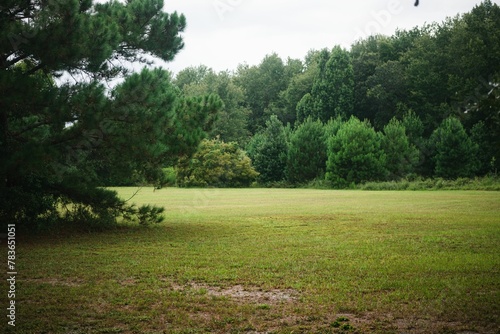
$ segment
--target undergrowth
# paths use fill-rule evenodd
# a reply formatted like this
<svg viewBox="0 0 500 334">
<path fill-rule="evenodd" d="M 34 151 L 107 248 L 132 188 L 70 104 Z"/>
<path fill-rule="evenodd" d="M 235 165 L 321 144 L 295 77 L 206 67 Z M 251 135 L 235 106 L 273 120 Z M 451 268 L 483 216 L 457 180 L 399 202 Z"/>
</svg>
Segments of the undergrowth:
<svg viewBox="0 0 500 334">
<path fill-rule="evenodd" d="M 489 176 L 485 177 L 471 179 L 469 178 L 461 178 L 454 180 L 448 180 L 440 178 L 430 179 L 431 178 L 425 179 L 420 178 L 413 180 L 408 180 L 381 182 L 367 182 L 357 186 L 358 189 L 365 190 L 475 190 L 496 191 L 500 191 L 500 178 L 496 176 Z"/>
</svg>

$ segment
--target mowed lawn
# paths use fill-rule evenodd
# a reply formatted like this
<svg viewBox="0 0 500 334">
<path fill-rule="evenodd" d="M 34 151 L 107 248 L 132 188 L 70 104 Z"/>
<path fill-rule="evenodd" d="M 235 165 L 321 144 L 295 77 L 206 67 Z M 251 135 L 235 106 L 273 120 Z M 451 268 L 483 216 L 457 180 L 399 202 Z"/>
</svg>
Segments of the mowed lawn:
<svg viewBox="0 0 500 334">
<path fill-rule="evenodd" d="M 17 315 L 14 333 L 500 333 L 500 192 L 448 191 L 382 192 L 287 189 L 161 189 L 143 188 L 131 201 L 139 204 L 148 203 L 165 206 L 166 222 L 150 227 L 125 226 L 109 232 L 45 237 L 18 237 L 17 260 L 18 277 L 16 299 Z M 137 188 L 118 188 L 120 195 L 128 199 Z"/>
</svg>

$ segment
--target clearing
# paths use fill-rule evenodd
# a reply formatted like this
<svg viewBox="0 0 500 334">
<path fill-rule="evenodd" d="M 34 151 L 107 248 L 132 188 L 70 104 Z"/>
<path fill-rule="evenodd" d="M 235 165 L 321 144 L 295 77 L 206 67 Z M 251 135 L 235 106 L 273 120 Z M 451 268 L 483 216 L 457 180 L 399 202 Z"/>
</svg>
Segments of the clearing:
<svg viewBox="0 0 500 334">
<path fill-rule="evenodd" d="M 160 205 L 166 207 L 166 222 L 149 228 L 126 226 L 103 233 L 42 237 L 18 237 L 18 277 L 16 299 L 17 311 L 15 333 L 345 333 L 498 333 L 500 329 L 500 192 L 454 191 L 377 192 L 292 189 L 161 189 L 143 188 L 132 201 Z M 121 196 L 128 198 L 136 188 L 117 188 Z"/>
</svg>

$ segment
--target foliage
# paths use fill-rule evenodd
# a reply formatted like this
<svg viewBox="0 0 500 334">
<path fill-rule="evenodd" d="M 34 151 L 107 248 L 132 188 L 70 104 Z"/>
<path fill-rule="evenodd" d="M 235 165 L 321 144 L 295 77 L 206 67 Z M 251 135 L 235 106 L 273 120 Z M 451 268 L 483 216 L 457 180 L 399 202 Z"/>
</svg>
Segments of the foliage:
<svg viewBox="0 0 500 334">
<path fill-rule="evenodd" d="M 272 54 L 266 56 L 258 66 L 241 65 L 237 70 L 236 83 L 245 90 L 246 98 L 246 105 L 251 111 L 249 126 L 249 130 L 253 134 L 264 128 L 266 119 L 265 115 L 266 109 L 270 108 L 272 103 L 278 100 L 280 92 L 287 88 L 287 84 L 285 73 L 285 65 L 280 57 L 276 54 Z"/>
<path fill-rule="evenodd" d="M 471 130 L 470 137 L 471 141 L 477 148 L 477 175 L 485 175 L 489 173 L 494 172 L 495 168 L 495 153 L 492 149 L 492 147 L 490 144 L 490 136 L 483 121 L 478 122 L 480 123 L 475 124 Z"/>
<path fill-rule="evenodd" d="M 377 127 L 381 128 L 390 121 L 393 116 L 401 116 L 399 113 L 405 109 L 403 105 L 407 98 L 408 93 L 406 76 L 404 65 L 398 61 L 388 61 L 376 67 L 373 75 L 368 78 L 367 83 L 369 87 L 366 93 L 368 99 L 368 103 L 373 104 L 376 108 L 375 112 L 374 123 Z"/>
<path fill-rule="evenodd" d="M 314 121 L 309 117 L 295 129 L 291 136 L 288 149 L 286 171 L 287 180 L 293 183 L 301 183 L 309 181 L 319 176 L 323 176 L 326 165 L 326 143 L 324 125 L 319 121 Z"/>
<path fill-rule="evenodd" d="M 177 182 L 180 187 L 247 187 L 257 178 L 258 174 L 253 168 L 250 160 L 246 154 L 240 149 L 236 143 L 227 143 L 217 139 L 213 140 L 203 140 L 200 145 L 197 152 L 191 157 L 182 158 L 177 166 Z"/>
<path fill-rule="evenodd" d="M 434 157 L 435 167 L 435 175 L 447 179 L 451 179 L 461 177 L 468 177 L 472 176 L 477 168 L 476 160 L 478 148 L 468 136 L 459 120 L 453 117 L 450 117 L 442 122 L 439 128 L 435 130 L 430 139 L 431 144 L 435 153 Z"/>
<path fill-rule="evenodd" d="M 221 104 L 216 96 L 179 98 L 167 72 L 157 69 L 152 71 L 144 69 L 140 74 L 133 74 L 112 91 L 113 103 L 110 113 L 118 122 L 106 119 L 105 123 L 107 131 L 111 132 L 108 137 L 99 147 L 99 152 L 95 152 L 93 157 L 98 165 L 98 174 L 102 173 L 108 178 L 103 180 L 105 184 L 114 185 L 113 180 L 125 179 L 132 175 L 146 183 L 155 183 L 161 176 L 161 166 L 175 163 L 176 157 L 194 154 L 199 141 L 205 136 L 205 130 L 209 129 L 213 120 L 209 116 L 216 113 Z M 130 143 L 130 137 L 136 139 Z"/>
<path fill-rule="evenodd" d="M 256 148 L 263 146 L 268 138 L 260 134 L 273 114 L 284 124 L 297 127 L 309 117 L 323 121 L 327 138 L 335 135 L 345 119 L 353 115 L 372 124 L 377 132 L 386 128 L 386 135 L 380 135 L 380 143 L 387 152 L 387 177 L 392 180 L 400 179 L 408 173 L 424 177 L 444 175 L 440 172 L 436 174 L 436 147 L 430 137 L 443 121 L 452 116 L 457 118 L 478 148 L 477 166 L 469 170 L 451 174 L 476 176 L 496 172 L 500 165 L 500 115 L 499 111 L 500 53 L 498 49 L 500 34 L 500 6 L 486 0 L 467 13 L 448 19 L 441 23 L 430 23 L 407 31 L 397 30 L 393 36 L 374 35 L 358 41 L 347 50 L 337 46 L 332 49 L 310 50 L 302 60 L 288 58 L 286 62 L 275 54 L 267 55 L 257 66 L 241 65 L 235 73 L 229 74 L 231 81 L 243 94 L 236 104 L 248 112 L 248 123 L 236 121 L 241 118 L 236 114 L 227 114 L 225 129 L 241 128 L 232 132 L 242 134 L 231 138 L 243 138 L 244 130 L 249 135 L 247 149 L 253 160 L 256 156 Z M 199 71 L 191 69 L 179 76 L 181 82 L 192 82 L 192 88 L 215 83 L 215 76 L 208 68 L 200 67 Z M 211 136 L 219 135 L 227 141 L 224 131 L 216 130 Z M 233 139 L 244 145 L 248 140 Z M 315 141 L 314 136 L 307 136 L 313 145 Z M 286 157 L 287 162 L 293 161 L 295 157 Z M 402 123 L 395 126 L 394 118 Z M 214 91 L 194 90 L 198 93 Z M 291 141 L 291 137 L 285 136 L 285 141 Z M 377 171 L 379 178 L 385 173 Z M 221 112 L 220 119 L 226 118 Z M 262 172 L 261 180 L 267 172 Z"/>
<path fill-rule="evenodd" d="M 116 222 L 118 217 L 137 217 L 138 209 L 118 200 L 112 201 L 113 193 L 104 195 L 98 186 L 172 183 L 173 175 L 166 180 L 162 168 L 175 165 L 180 157 L 188 160 L 204 137 L 245 146 L 263 183 L 284 186 L 287 178 L 293 182 L 348 187 L 352 184 L 371 180 L 428 177 L 451 179 L 495 174 L 500 165 L 500 6 L 489 0 L 483 1 L 466 14 L 406 31 L 398 31 L 392 36 L 372 36 L 356 42 L 348 51 L 340 48 L 312 50 L 302 59 L 282 59 L 276 54 L 267 55 L 257 66 L 242 65 L 234 72 L 215 72 L 206 66 L 190 67 L 178 73 L 174 80 L 166 70 L 148 68 L 131 75 L 131 64 L 152 65 L 151 56 L 169 62 L 183 46 L 181 35 L 187 23 L 182 15 L 164 13 L 162 0 L 94 3 L 90 1 L 29 1 L 7 1 L 0 9 L 0 180 L 0 218 L 1 222 L 22 221 L 24 225 L 41 226 L 63 219 L 77 222 L 100 221 L 104 226 Z M 316 126 L 310 126 L 308 116 L 323 122 L 327 143 L 323 151 Z M 321 180 L 321 160 L 328 156 L 327 180 Z M 352 115 L 368 122 L 343 121 Z M 358 132 L 367 138 L 356 138 Z"/>
<path fill-rule="evenodd" d="M 407 31 L 397 30 L 393 36 L 374 35 L 358 41 L 348 51 L 337 46 L 332 49 L 310 50 L 302 60 L 288 58 L 286 62 L 275 54 L 267 55 L 257 66 L 241 65 L 236 72 L 228 75 L 232 84 L 243 93 L 240 99 L 227 99 L 248 112 L 248 123 L 238 121 L 238 114 L 219 114 L 219 120 L 226 119 L 224 129 L 241 129 L 219 132 L 217 122 L 212 137 L 218 135 L 227 142 L 230 138 L 246 145 L 250 157 L 259 159 L 255 164 L 257 169 L 268 154 L 258 156 L 257 151 L 267 145 L 268 136 L 261 135 L 272 115 L 276 115 L 278 120 L 296 128 L 309 117 L 325 122 L 326 137 L 335 136 L 346 119 L 352 115 L 370 122 L 378 132 L 384 130 L 385 135 L 378 134 L 380 143 L 387 154 L 385 164 L 387 174 L 377 168 L 377 178 L 399 179 L 407 175 L 427 177 L 445 175 L 436 172 L 437 150 L 431 136 L 443 121 L 451 116 L 456 117 L 478 148 L 477 166 L 469 170 L 451 174 L 475 176 L 496 172 L 500 165 L 500 125 L 499 110 L 500 53 L 498 49 L 500 34 L 500 6 L 486 0 L 465 14 L 450 18 L 441 23 L 430 23 Z M 199 70 L 189 69 L 179 75 L 179 82 L 193 94 L 221 92 L 199 89 L 216 83 L 216 75 L 202 65 Z M 302 145 L 316 146 L 316 139 L 312 134 L 303 138 L 310 142 Z M 291 142 L 292 138 L 291 132 L 285 131 L 285 142 Z M 309 181 L 290 176 L 295 184 Z M 289 165 L 296 157 L 285 157 Z M 224 134 L 232 132 L 240 134 L 231 137 Z M 260 182 L 269 172 L 262 171 Z M 283 184 L 272 177 L 274 184 Z"/>
<path fill-rule="evenodd" d="M 285 177 L 286 161 L 288 146 L 286 139 L 286 135 L 285 128 L 282 123 L 278 120 L 277 116 L 273 115 L 266 123 L 266 127 L 264 131 L 249 143 L 248 153 L 252 161 L 255 168 L 259 174 L 259 181 L 263 183 L 282 181 Z"/>
<path fill-rule="evenodd" d="M 292 76 L 287 88 L 280 95 L 283 106 L 281 111 L 277 113 L 279 118 L 284 124 L 288 123 L 293 124 L 297 121 L 302 122 L 300 121 L 304 120 L 303 111 L 300 118 L 297 117 L 297 108 L 300 101 L 308 94 L 310 94 L 315 77 L 318 75 L 318 68 L 317 63 L 313 62 L 307 65 L 303 65 L 303 70 Z"/>
<path fill-rule="evenodd" d="M 485 163 L 489 164 L 488 170 L 491 172 L 497 171 L 500 167 L 500 79 L 500 74 L 487 84 L 490 90 L 486 94 L 478 96 L 477 101 L 470 105 L 468 111 L 471 115 L 471 120 L 480 120 L 474 124 L 471 130 L 471 138 L 475 143 L 479 145 L 479 156 L 480 166 L 478 171 L 480 175 L 486 171 Z"/>
<path fill-rule="evenodd" d="M 209 135 L 212 138 L 219 138 L 226 142 L 238 142 L 241 146 L 247 142 L 250 135 L 248 129 L 248 119 L 250 114 L 250 110 L 243 106 L 245 99 L 245 94 L 242 88 L 236 85 L 232 76 L 227 72 L 221 72 L 217 74 L 210 69 L 200 65 L 198 68 L 188 68 L 179 72 L 176 77 L 175 82 L 182 90 L 185 96 L 197 96 L 211 94 L 217 95 L 222 101 L 223 105 L 218 111 Z"/>
<path fill-rule="evenodd" d="M 177 173 L 175 168 L 173 167 L 167 167 L 162 169 L 163 173 L 163 176 L 159 185 L 158 184 L 158 188 L 161 188 L 165 186 L 175 186 L 177 183 Z"/>
<path fill-rule="evenodd" d="M 325 122 L 332 118 L 339 116 L 347 117 L 351 115 L 353 111 L 354 95 L 354 75 L 350 56 L 348 51 L 336 45 L 331 52 L 324 50 L 321 55 L 319 76 L 314 82 L 311 92 L 311 96 L 313 101 L 313 108 L 306 116 L 311 116 Z"/>
<path fill-rule="evenodd" d="M 344 188 L 353 184 L 367 181 L 383 179 L 386 173 L 385 166 L 386 156 L 384 152 L 381 148 L 381 142 L 380 137 L 371 126 L 368 122 L 363 122 L 352 116 L 351 119 L 342 125 L 335 136 L 330 137 L 328 141 L 328 150 L 327 171 L 326 178 L 332 182 L 334 186 Z"/>
<path fill-rule="evenodd" d="M 162 12 L 163 0 L 95 3 L 86 1 L 9 1 L 0 8 L 0 152 L 2 158 L 0 165 L 0 219 L 1 223 L 22 222 L 22 227 L 34 229 L 59 219 L 77 221 L 82 224 L 94 221 L 107 225 L 116 222 L 118 218 L 137 219 L 143 224 L 160 220 L 161 210 L 152 207 L 136 208 L 117 198 L 115 193 L 99 187 L 123 179 L 135 181 L 155 183 L 161 175 L 161 167 L 174 162 L 178 156 L 192 153 L 213 121 L 213 116 L 221 105 L 220 100 L 213 96 L 182 98 L 171 82 L 169 73 L 160 69 L 144 69 L 139 73 L 128 75 L 131 62 L 149 64 L 146 54 L 169 62 L 184 45 L 180 36 L 186 25 L 184 16 Z M 69 80 L 57 82 L 53 79 L 69 73 L 77 82 Z M 126 80 L 110 89 L 108 83 L 124 75 Z"/>
<path fill-rule="evenodd" d="M 311 117 L 312 110 L 314 110 L 314 100 L 311 94 L 310 93 L 306 93 L 300 100 L 297 104 L 296 109 L 296 119 L 299 124 L 309 117 Z"/>
<path fill-rule="evenodd" d="M 334 136 L 337 134 L 339 130 L 345 122 L 344 118 L 340 117 L 342 116 L 337 116 L 337 117 L 333 119 L 334 118 L 331 119 L 326 123 L 324 128 L 325 132 L 326 139 L 331 138 L 329 137 Z"/>
<path fill-rule="evenodd" d="M 392 191 L 396 190 L 400 191 L 407 190 L 417 191 L 418 190 L 466 190 L 489 191 L 500 191 L 500 178 L 493 176 L 486 176 L 488 177 L 474 178 L 460 178 L 453 180 L 448 180 L 440 178 L 425 179 L 421 178 L 413 179 L 404 179 L 397 181 L 373 182 L 367 182 L 359 185 L 358 188 L 362 190 Z"/>
<path fill-rule="evenodd" d="M 381 146 L 386 155 L 386 167 L 389 173 L 389 178 L 396 180 L 414 172 L 414 168 L 418 162 L 419 158 L 419 151 L 415 146 L 411 145 L 407 136 L 405 128 L 401 122 L 394 118 L 384 127 L 384 134 L 381 142 Z"/>
</svg>

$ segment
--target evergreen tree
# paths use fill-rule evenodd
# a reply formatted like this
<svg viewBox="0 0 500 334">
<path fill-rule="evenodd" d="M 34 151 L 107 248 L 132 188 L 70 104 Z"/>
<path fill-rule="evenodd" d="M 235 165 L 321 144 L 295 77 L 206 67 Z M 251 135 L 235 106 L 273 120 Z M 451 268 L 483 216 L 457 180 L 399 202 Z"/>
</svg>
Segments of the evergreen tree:
<svg viewBox="0 0 500 334">
<path fill-rule="evenodd" d="M 339 130 L 345 122 L 344 118 L 340 117 L 342 116 L 337 116 L 337 117 L 333 119 L 334 118 L 331 119 L 326 123 L 324 128 L 325 132 L 325 137 L 326 141 L 325 142 L 331 137 L 336 135 L 337 134 Z"/>
<path fill-rule="evenodd" d="M 480 121 L 480 122 L 474 125 L 471 131 L 470 137 L 475 146 L 478 148 L 477 155 L 477 175 L 485 175 L 490 172 L 494 172 L 496 168 L 496 160 L 494 146 L 492 146 L 490 135 L 487 130 L 484 122 Z"/>
<path fill-rule="evenodd" d="M 124 63 L 131 62 L 149 63 L 143 55 L 148 54 L 169 62 L 184 45 L 179 35 L 185 28 L 185 18 L 181 15 L 164 13 L 162 0 L 132 0 L 125 3 L 117 1 L 93 4 L 91 0 L 73 1 L 7 1 L 0 8 L 0 143 L 0 219 L 2 223 L 21 222 L 25 227 L 59 219 L 61 215 L 76 222 L 113 224 L 120 215 L 126 218 L 137 219 L 142 223 L 158 221 L 162 209 L 149 207 L 136 208 L 119 199 L 114 192 L 101 188 L 107 175 L 128 175 L 135 172 L 140 178 L 154 183 L 162 165 L 182 155 L 192 153 L 210 124 L 210 117 L 220 106 L 220 101 L 213 97 L 179 99 L 166 71 L 158 70 L 147 70 L 131 76 L 111 91 L 103 85 L 130 71 Z M 55 84 L 53 79 L 65 73 L 69 74 L 80 81 Z M 60 204 L 67 204 L 68 212 L 60 211 Z"/>
<path fill-rule="evenodd" d="M 419 151 L 415 146 L 411 145 L 408 138 L 404 127 L 401 122 L 393 118 L 384 128 L 384 135 L 382 138 L 381 146 L 386 155 L 386 167 L 389 173 L 389 178 L 395 180 L 400 179 L 413 172 L 415 167 L 419 160 Z"/>
<path fill-rule="evenodd" d="M 246 144 L 250 136 L 247 126 L 250 113 L 249 109 L 243 106 L 245 101 L 245 95 L 243 89 L 235 84 L 234 79 L 227 71 L 218 73 L 201 65 L 199 68 L 189 68 L 179 72 L 175 80 L 176 84 L 181 85 L 183 93 L 187 96 L 197 96 L 211 94 L 215 94 L 219 96 L 224 104 L 217 114 L 212 129 L 209 134 L 211 138 L 218 138 L 226 142 L 236 142 L 241 145 Z"/>
<path fill-rule="evenodd" d="M 287 163 L 286 172 L 288 181 L 295 183 L 303 183 L 314 179 L 319 176 L 323 176 L 326 165 L 326 144 L 324 126 L 320 121 L 314 121 L 309 117 L 306 121 L 299 125 L 296 130 L 292 133 L 289 144 L 287 159 Z"/>
<path fill-rule="evenodd" d="M 448 179 L 452 179 L 460 177 L 469 177 L 473 176 L 477 168 L 476 161 L 478 148 L 471 140 L 460 122 L 457 118 L 451 117 L 444 120 L 438 128 L 433 133 L 430 139 L 431 144 L 435 153 L 434 158 L 435 167 L 434 171 L 436 176 Z"/>
<path fill-rule="evenodd" d="M 255 168 L 260 175 L 258 180 L 265 183 L 281 181 L 285 179 L 286 157 L 288 149 L 288 145 L 286 139 L 286 135 L 284 127 L 275 114 L 266 123 L 266 127 L 261 135 L 256 135 L 253 140 L 249 143 L 249 149 L 247 150 Z"/>
<path fill-rule="evenodd" d="M 377 67 L 374 74 L 366 81 L 370 88 L 367 90 L 368 104 L 370 102 L 372 110 L 375 110 L 374 121 L 375 126 L 380 129 L 394 117 L 401 116 L 400 112 L 404 109 L 404 105 L 407 100 L 407 86 L 404 67 L 400 62 L 394 61 L 388 61 Z"/>
<path fill-rule="evenodd" d="M 310 93 L 306 93 L 297 104 L 296 109 L 296 119 L 297 123 L 301 123 L 309 117 L 313 117 L 310 115 L 314 114 L 314 100 L 311 94 Z"/>
<path fill-rule="evenodd" d="M 182 70 L 175 76 L 174 84 L 179 87 L 183 91 L 188 90 L 187 86 L 200 85 L 210 80 L 206 78 L 215 75 L 214 71 L 210 68 L 204 65 L 201 65 L 196 67 L 189 67 Z"/>
<path fill-rule="evenodd" d="M 367 181 L 380 180 L 385 178 L 386 170 L 385 171 L 386 156 L 381 147 L 381 140 L 379 136 L 368 122 L 363 122 L 352 116 L 349 121 L 343 124 L 335 136 L 330 137 L 328 141 L 328 154 L 326 178 L 338 187 L 347 187 L 353 184 Z"/>
</svg>

